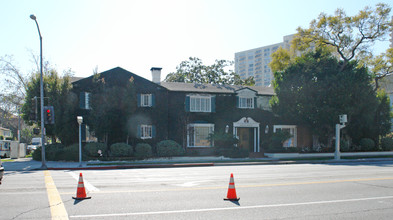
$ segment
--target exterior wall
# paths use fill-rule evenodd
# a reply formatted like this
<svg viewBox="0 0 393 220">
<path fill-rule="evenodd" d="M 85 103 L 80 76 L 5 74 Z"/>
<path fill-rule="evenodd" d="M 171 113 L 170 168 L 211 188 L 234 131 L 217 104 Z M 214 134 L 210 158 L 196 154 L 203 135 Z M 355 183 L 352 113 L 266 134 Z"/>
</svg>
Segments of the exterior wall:
<svg viewBox="0 0 393 220">
<path fill-rule="evenodd" d="M 169 138 L 179 143 L 188 150 L 194 151 L 198 149 L 193 147 L 187 149 L 187 124 L 202 123 L 214 124 L 214 132 L 224 132 L 227 124 L 229 128 L 229 133 L 233 133 L 233 123 L 244 117 L 250 117 L 259 123 L 260 123 L 260 134 L 258 134 L 261 138 L 261 142 L 267 138 L 267 136 L 264 131 L 267 124 L 272 127 L 274 119 L 272 112 L 263 110 L 258 108 L 250 109 L 241 109 L 236 106 L 236 94 L 210 94 L 215 96 L 215 112 L 206 113 L 204 112 L 186 112 L 186 97 L 188 93 L 184 92 L 169 92 L 168 111 L 168 134 Z M 206 148 L 199 149 L 203 152 L 210 151 Z"/>
<path fill-rule="evenodd" d="M 159 141 L 168 139 L 168 131 L 167 127 L 168 123 L 168 94 L 167 90 L 159 85 L 145 79 L 120 68 L 115 68 L 108 71 L 101 73 L 101 77 L 103 77 L 107 86 L 125 86 L 127 81 L 128 83 L 131 77 L 133 81 L 136 96 L 143 94 L 152 94 L 154 97 L 154 106 L 146 107 L 138 106 L 132 116 L 128 119 L 127 123 L 131 131 L 131 135 L 129 138 L 129 144 L 136 146 L 137 143 L 148 143 L 154 146 Z M 93 82 L 93 77 L 89 77 L 73 83 L 73 90 L 77 103 L 84 103 L 83 96 L 79 95 L 86 92 L 91 93 L 94 91 Z M 82 131 L 82 139 L 86 141 L 86 129 L 86 125 L 90 124 L 90 109 L 81 108 L 81 105 L 77 105 L 79 107 L 76 113 L 79 115 L 83 116 L 84 120 Z M 141 139 L 138 135 L 138 125 L 140 129 L 140 125 L 150 125 L 154 126 L 154 137 L 146 139 Z M 125 142 L 126 138 L 125 136 L 122 142 Z M 113 129 L 123 129 L 119 127 Z M 91 94 L 90 99 L 94 98 Z M 135 103 L 136 106 L 139 103 Z"/>
</svg>

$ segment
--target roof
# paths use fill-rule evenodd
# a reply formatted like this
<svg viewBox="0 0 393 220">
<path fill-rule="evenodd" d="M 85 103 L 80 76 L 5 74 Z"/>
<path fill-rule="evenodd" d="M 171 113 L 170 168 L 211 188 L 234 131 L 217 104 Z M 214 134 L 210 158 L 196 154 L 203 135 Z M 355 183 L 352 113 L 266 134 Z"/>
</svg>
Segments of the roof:
<svg viewBox="0 0 393 220">
<path fill-rule="evenodd" d="M 198 92 L 200 93 L 204 92 L 211 93 L 234 93 L 239 90 L 247 88 L 255 91 L 260 95 L 268 95 L 272 96 L 275 95 L 273 87 L 252 86 L 230 85 L 207 84 L 192 83 L 170 82 L 161 82 L 161 85 L 170 91 L 194 92 Z"/>
<path fill-rule="evenodd" d="M 75 77 L 71 76 L 73 77 L 69 77 L 70 81 L 70 83 L 72 83 L 78 81 L 82 79 L 84 79 L 84 77 Z"/>
</svg>

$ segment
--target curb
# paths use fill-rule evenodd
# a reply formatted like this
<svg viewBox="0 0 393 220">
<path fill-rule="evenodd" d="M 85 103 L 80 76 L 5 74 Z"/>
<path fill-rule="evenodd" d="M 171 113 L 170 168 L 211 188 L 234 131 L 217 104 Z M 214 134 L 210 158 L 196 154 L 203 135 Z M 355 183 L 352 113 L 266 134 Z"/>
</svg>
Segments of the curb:
<svg viewBox="0 0 393 220">
<path fill-rule="evenodd" d="M 211 166 L 215 166 L 215 164 L 213 163 L 181 163 L 179 164 L 150 164 L 130 165 L 125 165 L 107 166 L 77 167 L 48 167 L 47 170 L 100 170 L 119 169 L 130 169 L 151 168 L 170 168 L 191 167 L 196 167 Z"/>
</svg>

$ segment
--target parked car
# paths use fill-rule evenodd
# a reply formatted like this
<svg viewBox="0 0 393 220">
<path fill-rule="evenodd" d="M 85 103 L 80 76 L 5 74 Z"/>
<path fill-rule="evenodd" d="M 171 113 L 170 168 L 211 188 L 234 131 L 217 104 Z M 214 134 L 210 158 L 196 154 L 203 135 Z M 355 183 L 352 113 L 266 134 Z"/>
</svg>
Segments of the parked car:
<svg viewBox="0 0 393 220">
<path fill-rule="evenodd" d="M 37 147 L 41 146 L 41 138 L 32 138 L 32 142 L 31 144 L 27 146 L 27 150 L 29 151 L 33 151 L 37 149 Z"/>
<path fill-rule="evenodd" d="M 0 159 L 0 185 L 2 183 L 2 179 L 4 174 L 4 168 Z"/>
</svg>

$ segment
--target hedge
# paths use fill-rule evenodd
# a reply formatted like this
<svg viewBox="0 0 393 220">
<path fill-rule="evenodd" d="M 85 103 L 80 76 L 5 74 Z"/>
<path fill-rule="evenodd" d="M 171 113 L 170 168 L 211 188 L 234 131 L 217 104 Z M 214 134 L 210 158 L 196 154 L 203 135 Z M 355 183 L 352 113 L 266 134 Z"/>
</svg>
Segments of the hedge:
<svg viewBox="0 0 393 220">
<path fill-rule="evenodd" d="M 125 143 L 114 143 L 116 144 L 112 144 L 110 147 L 111 156 L 118 157 L 128 157 L 133 156 L 134 150 L 133 152 L 133 147 Z"/>
<path fill-rule="evenodd" d="M 159 142 L 157 145 L 157 155 L 160 157 L 165 157 L 180 156 L 185 154 L 185 152 L 183 148 L 176 142 L 172 140 L 166 140 Z"/>
</svg>

